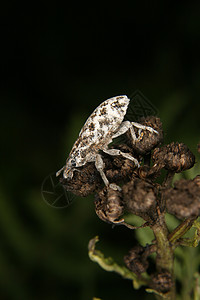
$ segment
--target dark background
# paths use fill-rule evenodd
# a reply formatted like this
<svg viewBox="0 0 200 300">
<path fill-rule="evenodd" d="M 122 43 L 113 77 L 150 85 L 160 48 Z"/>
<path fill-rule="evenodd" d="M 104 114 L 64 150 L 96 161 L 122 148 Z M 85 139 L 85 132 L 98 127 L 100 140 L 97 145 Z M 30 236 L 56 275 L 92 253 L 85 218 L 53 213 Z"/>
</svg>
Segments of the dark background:
<svg viewBox="0 0 200 300">
<path fill-rule="evenodd" d="M 94 212 L 93 197 L 76 199 L 73 204 L 66 209 L 56 209 L 46 204 L 41 195 L 41 185 L 45 177 L 62 167 L 73 143 L 86 118 L 101 101 L 113 96 L 123 94 L 131 96 L 138 88 L 157 109 L 165 130 L 165 142 L 177 141 L 186 143 L 196 155 L 196 146 L 199 141 L 200 81 L 200 3 L 176 2 L 170 1 L 166 2 L 130 1 L 124 4 L 95 2 L 91 5 L 75 3 L 65 8 L 54 3 L 26 6 L 17 2 L 5 6 L 0 10 L 1 18 L 1 70 L 0 93 L 1 108 L 0 129 L 1 146 L 0 153 L 0 299 L 56 299 L 87 300 L 95 296 L 106 300 L 131 299 L 144 296 L 144 289 L 135 292 L 130 281 L 122 280 L 120 276 L 106 272 L 89 260 L 87 253 L 88 240 L 98 234 L 101 238 L 99 246 L 107 256 L 113 256 L 119 261 L 127 252 L 134 242 L 134 233 L 122 227 L 113 228 L 98 219 Z"/>
</svg>

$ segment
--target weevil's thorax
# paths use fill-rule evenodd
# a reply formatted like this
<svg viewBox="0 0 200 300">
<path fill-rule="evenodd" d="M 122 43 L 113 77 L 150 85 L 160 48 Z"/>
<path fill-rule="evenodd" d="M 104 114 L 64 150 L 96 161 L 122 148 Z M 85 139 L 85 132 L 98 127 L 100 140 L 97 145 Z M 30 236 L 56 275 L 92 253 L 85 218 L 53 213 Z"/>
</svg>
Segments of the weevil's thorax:
<svg viewBox="0 0 200 300">
<path fill-rule="evenodd" d="M 117 96 L 109 99 L 100 104 L 94 111 L 87 120 L 81 130 L 78 138 L 74 144 L 67 160 L 66 164 L 66 168 L 74 168 L 82 166 L 90 161 L 94 161 L 96 155 L 98 151 L 108 145 L 112 140 L 112 136 L 117 130 L 121 124 L 123 120 L 127 110 L 128 105 L 130 100 L 125 96 Z"/>
</svg>

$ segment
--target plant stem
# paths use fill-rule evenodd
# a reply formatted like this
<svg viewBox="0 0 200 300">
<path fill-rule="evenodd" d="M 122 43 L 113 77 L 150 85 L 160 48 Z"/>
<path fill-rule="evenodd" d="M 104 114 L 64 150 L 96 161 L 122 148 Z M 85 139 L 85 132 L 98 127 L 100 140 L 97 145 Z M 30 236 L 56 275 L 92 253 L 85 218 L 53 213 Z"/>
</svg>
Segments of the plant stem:
<svg viewBox="0 0 200 300">
<path fill-rule="evenodd" d="M 164 213 L 162 213 L 158 212 L 158 218 L 155 224 L 151 227 L 154 233 L 156 240 L 157 247 L 156 266 L 158 272 L 168 271 L 171 275 L 173 283 L 172 282 L 172 287 L 168 294 L 168 299 L 173 300 L 171 299 L 175 299 L 175 284 L 173 270 L 174 261 L 173 250 L 172 246 L 168 239 L 168 233 L 169 235 L 168 229 L 166 225 Z M 161 295 L 159 299 L 163 299 Z"/>
<path fill-rule="evenodd" d="M 188 232 L 188 230 L 192 227 L 194 223 L 197 218 L 198 217 L 191 217 L 185 220 L 178 226 L 168 235 L 168 239 L 170 242 L 170 243 L 174 245 L 179 240 L 181 245 L 184 245 L 184 241 L 181 241 L 180 238 L 181 239 L 184 234 Z M 186 241 L 186 246 L 189 246 L 194 247 L 194 243 L 196 242 L 195 238 L 193 241 L 193 238 L 190 242 L 190 240 Z M 197 244 L 198 246 L 198 243 Z"/>
</svg>

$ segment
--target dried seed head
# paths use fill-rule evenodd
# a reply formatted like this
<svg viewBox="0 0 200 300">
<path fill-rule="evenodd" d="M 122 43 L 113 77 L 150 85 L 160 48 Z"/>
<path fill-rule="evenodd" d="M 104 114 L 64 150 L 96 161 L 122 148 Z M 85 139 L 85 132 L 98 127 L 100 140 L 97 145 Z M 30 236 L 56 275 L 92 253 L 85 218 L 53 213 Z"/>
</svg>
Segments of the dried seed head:
<svg viewBox="0 0 200 300">
<path fill-rule="evenodd" d="M 152 157 L 152 162 L 153 160 L 154 164 L 153 168 L 160 168 L 158 169 L 164 168 L 171 171 L 178 173 L 190 168 L 194 165 L 195 161 L 195 157 L 193 154 L 185 144 L 181 143 L 174 143 L 174 142 L 161 148 L 158 148 L 154 149 Z"/>
<path fill-rule="evenodd" d="M 172 275 L 166 270 L 164 270 L 160 272 L 157 272 L 151 275 L 151 287 L 159 292 L 164 293 L 166 293 L 170 291 L 170 290 L 173 286 L 173 280 Z"/>
<path fill-rule="evenodd" d="M 129 131 L 128 130 L 127 134 L 129 138 L 129 142 L 132 146 L 133 150 L 137 153 L 143 155 L 148 153 L 157 146 L 163 141 L 163 135 L 162 124 L 159 118 L 158 118 L 154 116 L 148 116 L 150 117 L 142 118 L 140 119 L 139 123 L 143 125 L 151 127 L 156 130 L 158 134 L 153 133 L 147 130 L 142 131 L 141 138 L 133 142 Z M 137 129 L 135 128 L 133 129 L 136 131 L 136 135 L 137 133 Z"/>
<path fill-rule="evenodd" d="M 200 176 L 198 176 L 191 180 L 182 179 L 180 180 L 175 182 L 174 184 L 174 188 L 170 188 L 163 190 L 162 195 L 164 198 L 166 202 L 166 206 L 169 213 L 175 215 L 177 218 L 182 219 L 190 217 L 194 217 L 200 215 Z"/>
<path fill-rule="evenodd" d="M 99 218 L 108 223 L 112 223 L 115 224 L 119 223 L 124 220 L 119 220 L 120 216 L 123 214 L 124 206 L 123 208 L 122 197 L 121 192 L 117 190 L 112 190 L 114 189 L 104 187 L 104 189 L 99 192 L 99 193 L 95 195 L 95 206 L 96 214 L 97 214 Z"/>
<path fill-rule="evenodd" d="M 139 245 L 134 247 L 129 251 L 129 253 L 124 257 L 124 261 L 127 267 L 133 272 L 138 275 L 146 271 L 149 265 L 148 261 L 147 260 L 147 256 L 145 252 L 145 248 Z"/>
<path fill-rule="evenodd" d="M 156 197 L 157 192 L 154 186 L 149 182 L 145 181 L 141 179 L 133 179 L 133 180 L 124 185 L 123 188 L 124 201 L 125 207 L 128 212 L 132 213 L 141 217 L 147 221 L 153 220 L 157 218 L 156 208 L 157 204 Z"/>
<path fill-rule="evenodd" d="M 101 177 L 100 179 L 99 173 L 96 169 L 94 165 L 94 163 L 88 163 L 88 164 L 78 170 L 74 172 L 73 177 L 70 179 L 61 178 L 60 181 L 65 189 L 69 191 L 78 196 L 84 197 L 87 196 L 95 191 L 101 186 L 102 182 Z"/>
</svg>

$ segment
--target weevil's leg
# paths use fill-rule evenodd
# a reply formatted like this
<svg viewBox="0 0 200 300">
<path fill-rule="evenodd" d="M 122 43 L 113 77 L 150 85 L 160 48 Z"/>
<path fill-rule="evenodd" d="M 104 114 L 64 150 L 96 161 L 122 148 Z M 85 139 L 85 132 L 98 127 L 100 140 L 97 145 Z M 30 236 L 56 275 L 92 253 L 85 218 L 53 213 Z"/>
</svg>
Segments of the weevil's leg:
<svg viewBox="0 0 200 300">
<path fill-rule="evenodd" d="M 117 137 L 125 133 L 129 130 L 130 130 L 131 136 L 133 140 L 134 141 L 139 140 L 141 137 L 142 130 L 147 130 L 154 133 L 158 134 L 158 132 L 151 127 L 147 126 L 146 126 L 135 122 L 126 121 L 122 122 L 118 129 L 118 130 L 112 137 L 112 139 Z M 137 129 L 138 127 L 138 138 L 136 135 L 133 127 L 134 125 Z"/>
<path fill-rule="evenodd" d="M 125 121 L 123 122 L 122 122 L 117 131 L 112 137 L 112 139 L 118 137 L 123 134 L 127 132 L 132 126 L 131 122 L 129 121 Z M 135 137 L 136 139 L 136 134 Z"/>
<path fill-rule="evenodd" d="M 106 186 L 110 185 L 109 184 L 109 182 L 103 170 L 104 170 L 104 167 L 105 165 L 102 158 L 100 154 L 98 154 L 96 155 L 95 166 L 96 168 L 99 172 Z"/>
<path fill-rule="evenodd" d="M 141 129 L 142 130 L 147 130 L 153 133 L 159 134 L 158 133 L 158 131 L 157 131 L 151 127 L 143 125 L 139 123 L 133 122 L 130 123 L 137 128 Z M 141 134 L 141 131 L 140 132 Z"/>
<path fill-rule="evenodd" d="M 103 153 L 104 152 L 110 155 L 115 156 L 119 156 L 119 155 L 123 156 L 123 157 L 128 159 L 134 162 L 137 167 L 140 167 L 140 165 L 137 159 L 135 158 L 131 155 L 127 153 L 125 153 L 118 149 L 103 149 Z"/>
<path fill-rule="evenodd" d="M 121 123 L 120 127 L 119 127 L 117 132 L 112 136 L 112 139 L 117 137 L 125 133 L 129 130 L 130 130 L 131 136 L 134 142 L 135 141 L 138 139 L 135 133 L 133 126 L 130 121 L 125 121 Z"/>
<path fill-rule="evenodd" d="M 109 186 L 111 188 L 115 190 L 117 190 L 121 191 L 121 189 L 118 185 L 114 184 L 110 184 L 103 170 L 105 165 L 104 164 L 103 160 L 100 154 L 98 154 L 96 155 L 95 166 L 96 168 L 99 172 L 102 178 L 102 179 L 107 187 Z"/>
<path fill-rule="evenodd" d="M 151 127 L 150 126 L 146 126 L 139 123 L 127 121 L 123 121 L 125 122 L 122 122 L 117 131 L 112 137 L 113 138 L 115 138 L 125 133 L 130 129 L 132 131 L 131 134 L 135 141 L 135 139 L 137 139 L 136 135 L 134 131 L 133 126 L 134 126 L 139 129 L 138 132 L 140 136 L 142 130 L 147 130 L 153 133 L 159 134 L 158 133 L 158 131 L 157 131 Z"/>
<path fill-rule="evenodd" d="M 125 122 L 122 122 L 117 131 L 112 137 L 112 139 L 118 137 L 123 134 L 130 130 L 131 136 L 134 142 L 135 141 L 139 139 L 140 139 L 142 130 L 148 130 L 151 132 L 159 133 L 157 131 L 152 128 L 148 126 L 142 125 L 138 123 L 127 121 L 123 121 Z M 115 156 L 121 155 L 123 157 L 133 161 L 137 167 L 140 167 L 140 165 L 137 159 L 134 158 L 134 157 L 127 153 L 125 153 L 117 149 L 109 149 L 105 147 L 106 148 L 102 149 L 104 152 L 110 155 Z M 136 136 L 133 126 L 137 127 L 139 129 L 138 131 L 139 137 Z"/>
<path fill-rule="evenodd" d="M 140 127 L 138 130 L 138 136 L 141 137 L 142 131 L 142 129 Z"/>
<path fill-rule="evenodd" d="M 125 121 L 121 123 L 120 127 L 119 127 L 117 132 L 112 136 L 112 139 L 117 137 L 125 133 L 130 129 L 131 134 L 132 138 L 134 141 L 138 139 L 137 138 L 132 125 L 130 121 Z M 137 159 L 134 158 L 134 157 L 127 153 L 125 153 L 117 149 L 112 149 L 104 148 L 103 151 L 108 154 L 115 156 L 119 155 L 123 156 L 123 157 L 133 161 L 137 167 L 140 167 L 140 165 Z"/>
</svg>

